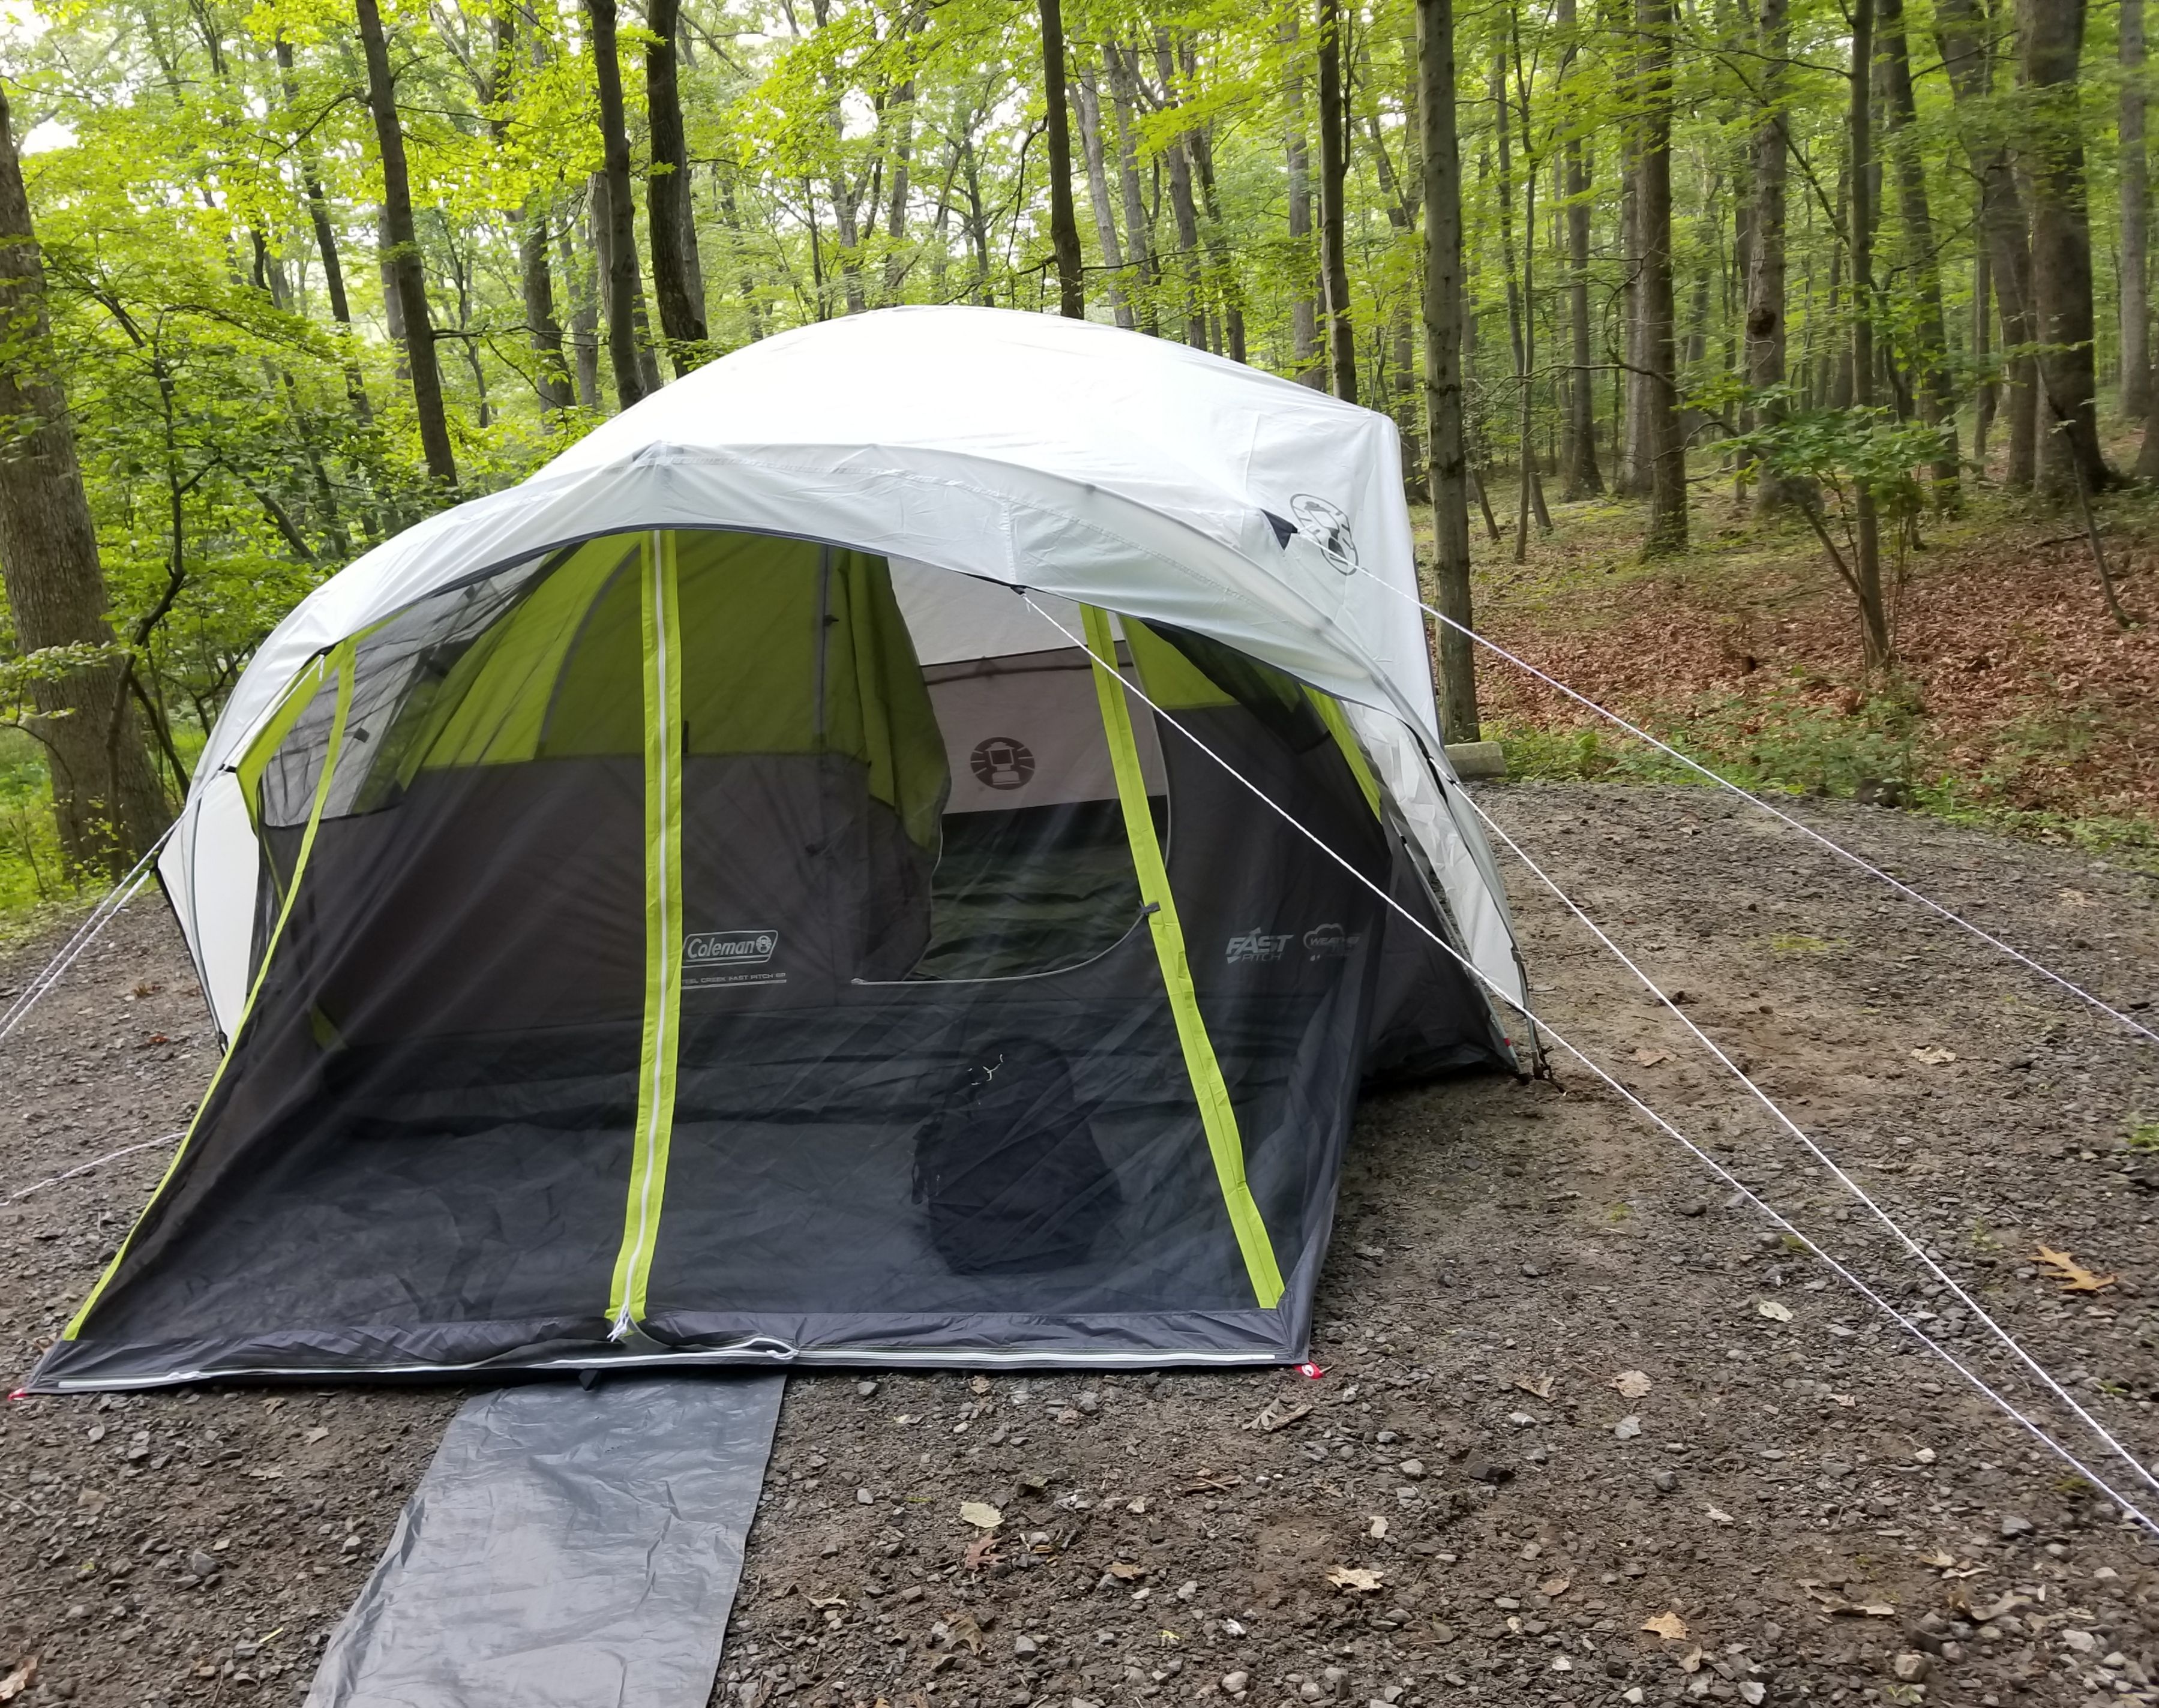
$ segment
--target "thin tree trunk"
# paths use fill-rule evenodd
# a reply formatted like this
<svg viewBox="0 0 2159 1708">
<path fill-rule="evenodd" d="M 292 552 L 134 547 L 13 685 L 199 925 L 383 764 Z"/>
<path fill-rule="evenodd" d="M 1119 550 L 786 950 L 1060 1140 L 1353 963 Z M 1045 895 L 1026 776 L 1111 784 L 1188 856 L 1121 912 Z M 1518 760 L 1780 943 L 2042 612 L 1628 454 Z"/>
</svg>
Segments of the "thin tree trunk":
<svg viewBox="0 0 2159 1708">
<path fill-rule="evenodd" d="M 1643 366 L 1649 370 L 1646 449 L 1649 463 L 1650 509 L 1644 548 L 1645 555 L 1663 555 L 1684 550 L 1688 533 L 1685 444 L 1680 431 L 1675 335 L 1670 170 L 1672 0 L 1636 0 L 1642 38 L 1640 64 L 1642 100 L 1639 201 Z"/>
<path fill-rule="evenodd" d="M 1641 139 L 1634 127 L 1629 127 L 1622 212 L 1623 263 L 1627 270 L 1623 313 L 1623 412 L 1617 489 L 1628 497 L 1648 498 L 1654 488 L 1654 384 L 1644 339 L 1646 284 L 1642 189 L 1644 173 Z"/>
<path fill-rule="evenodd" d="M 1306 81 L 1296 47 L 1299 36 L 1298 0 L 1292 0 L 1279 26 L 1278 37 L 1285 44 L 1291 68 L 1286 82 L 1289 122 L 1284 138 L 1288 225 L 1295 269 L 1291 313 L 1292 378 L 1312 389 L 1326 389 L 1326 369 L 1319 356 L 1317 302 L 1312 283 L 1317 277 L 1312 248 L 1313 225 L 1307 138 L 1305 131 Z"/>
<path fill-rule="evenodd" d="M 1851 190 L 1851 373 L 1853 407 L 1864 412 L 1872 408 L 1874 380 L 1872 252 L 1874 168 L 1871 109 L 1875 0 L 1853 0 L 1848 144 Z M 1892 661 L 1880 572 L 1878 523 L 1872 488 L 1862 479 L 1854 481 L 1855 544 L 1854 587 L 1861 619 L 1864 667 L 1871 676 L 1887 670 Z"/>
<path fill-rule="evenodd" d="M 2120 404 L 2122 415 L 2133 422 L 2145 419 L 2154 401 L 2150 342 L 2149 257 L 2149 189 L 2146 125 L 2144 0 L 2120 0 L 2117 24 L 2119 60 L 2123 71 L 2118 113 L 2118 185 L 2120 233 L 2120 299 L 2121 383 Z"/>
<path fill-rule="evenodd" d="M 1757 24 L 1757 45 L 1762 55 L 1762 106 L 1753 130 L 1752 153 L 1752 210 L 1749 220 L 1745 319 L 1745 373 L 1747 387 L 1759 394 L 1784 385 L 1787 375 L 1787 189 L 1789 156 L 1785 106 L 1789 85 L 1788 0 L 1760 0 Z M 1794 500 L 1788 478 L 1766 467 L 1758 469 L 1753 499 L 1755 515 L 1765 518 L 1777 515 Z M 1758 417 L 1765 427 L 1780 422 L 1788 412 L 1783 401 L 1772 396 L 1757 404 Z"/>
<path fill-rule="evenodd" d="M 577 404 L 585 410 L 597 411 L 602 406 L 599 375 L 597 290 L 592 262 L 593 250 L 589 243 L 581 247 L 574 246 L 570 222 L 566 221 L 557 235 L 557 251 L 572 304 L 569 341 L 573 358 Z"/>
<path fill-rule="evenodd" d="M 598 99 L 603 165 L 593 180 L 598 194 L 593 224 L 603 277 L 603 295 L 619 408 L 627 410 L 647 394 L 639 355 L 636 313 L 642 296 L 635 246 L 630 157 L 618 54 L 616 0 L 582 0 L 590 28 Z"/>
<path fill-rule="evenodd" d="M 1322 161 L 1320 190 L 1322 275 L 1333 391 L 1341 400 L 1355 402 L 1358 394 L 1354 335 L 1345 249 L 1345 201 L 1348 168 L 1348 132 L 1341 37 L 1342 19 L 1337 0 L 1320 0 L 1318 84 Z"/>
<path fill-rule="evenodd" d="M 2048 499 L 2063 503 L 2102 490 L 2113 479 L 2101 453 L 2096 426 L 2092 269 L 2077 76 L 2084 24 L 2084 0 L 2021 0 L 2022 70 L 2034 137 L 2026 162 L 2031 192 L 2032 307 L 2041 355 L 2040 488 Z"/>
<path fill-rule="evenodd" d="M 312 147 L 303 143 L 298 148 L 303 187 L 332 316 L 338 326 L 347 394 L 356 418 L 363 427 L 371 426 L 375 417 L 354 345 L 352 318 L 335 230 L 317 157 Z M 273 45 L 282 91 L 288 109 L 298 101 L 293 79 L 294 58 L 291 46 L 281 30 Z"/>
<path fill-rule="evenodd" d="M 1208 129 L 1203 126 L 1187 132 L 1206 223 L 1204 240 L 1214 279 L 1214 292 L 1222 304 L 1222 339 L 1216 340 L 1220 351 L 1240 364 L 1247 360 L 1243 295 L 1224 236 L 1224 225 L 1216 184 L 1211 143 Z M 1188 55 L 1187 80 L 1196 78 L 1196 68 Z"/>
<path fill-rule="evenodd" d="M 384 184 L 384 215 L 389 244 L 386 261 L 401 318 L 404 349 L 423 455 L 431 478 L 449 489 L 457 486 L 458 472 L 450 437 L 410 192 L 409 173 L 389 61 L 386 38 L 376 0 L 356 0 L 356 13 L 368 77 L 368 104 L 374 119 Z"/>
<path fill-rule="evenodd" d="M 1569 275 L 1568 301 L 1571 374 L 1567 391 L 1567 428 L 1562 454 L 1564 499 L 1575 502 L 1602 493 L 1603 484 L 1596 452 L 1591 305 L 1589 282 L 1592 212 L 1589 200 L 1591 178 L 1582 137 L 1570 127 L 1562 151 Z M 1576 0 L 1559 0 L 1557 18 L 1567 42 L 1562 78 L 1575 56 Z"/>
<path fill-rule="evenodd" d="M 1111 43 L 1104 48 L 1116 126 L 1119 173 L 1124 214 L 1128 263 L 1131 269 L 1131 296 L 1136 299 L 1139 329 L 1152 337 L 1157 334 L 1157 305 L 1160 280 L 1137 163 L 1136 103 L 1136 76 L 1121 49 Z"/>
<path fill-rule="evenodd" d="M 1209 349 L 1205 296 L 1201 274 L 1201 257 L 1196 204 L 1193 197 L 1189 131 L 1180 129 L 1164 153 L 1169 171 L 1170 194 L 1180 250 L 1186 342 L 1193 348 Z M 1177 94 L 1175 63 L 1168 30 L 1156 29 L 1155 52 L 1166 111 L 1182 106 Z"/>
<path fill-rule="evenodd" d="M 570 408 L 574 399 L 562 353 L 562 335 L 555 315 L 548 246 L 546 201 L 535 190 L 511 218 L 518 235 L 520 285 L 527 334 L 535 355 L 534 387 L 543 413 Z M 483 106 L 490 112 L 489 131 L 499 151 L 508 142 L 509 126 L 505 100 L 515 74 L 517 13 L 510 6 L 496 6 L 493 12 L 494 64 L 492 77 L 480 91 Z M 474 344 L 465 345 L 478 376 L 484 380 Z"/>
<path fill-rule="evenodd" d="M 1050 197 L 1050 222 L 1053 251 L 1058 276 L 1060 312 L 1064 318 L 1085 318 L 1085 303 L 1082 253 L 1072 189 L 1072 165 L 1068 114 L 1064 39 L 1060 0 L 1037 0 L 1042 49 Z"/>
<path fill-rule="evenodd" d="M 1468 506 L 1469 493 L 1460 353 L 1463 330 L 1462 193 L 1455 96 L 1456 76 L 1452 0 L 1416 0 L 1421 157 L 1421 199 L 1425 218 L 1421 309 L 1431 499 L 1434 515 L 1436 607 L 1460 628 L 1442 625 L 1437 637 L 1442 689 L 1442 726 L 1447 741 L 1473 742 L 1481 736 L 1472 642 L 1465 630 L 1473 628 Z"/>
<path fill-rule="evenodd" d="M 63 646 L 111 649 L 116 639 L 107 616 L 107 592 L 66 399 L 55 377 L 45 282 L 4 90 L 0 90 L 0 318 L 10 334 L 0 344 L 0 412 L 8 423 L 8 456 L 0 469 L 0 567 L 19 655 Z M 170 816 L 127 695 L 130 664 L 107 653 L 77 669 L 34 681 L 30 731 L 46 748 L 60 843 L 70 869 L 123 870 L 153 842 Z"/>
<path fill-rule="evenodd" d="M 1104 264 L 1112 271 L 1109 295 L 1116 323 L 1124 329 L 1135 329 L 1135 319 L 1124 282 L 1125 261 L 1108 181 L 1099 88 L 1092 65 L 1082 60 L 1075 89 L 1083 153 L 1098 241 Z"/>
<path fill-rule="evenodd" d="M 1990 249 L 1983 233 L 1975 246 L 1973 265 L 1971 347 L 1975 364 L 1981 375 L 1976 389 L 1974 414 L 1973 460 L 1984 480 L 1987 463 L 1990 432 L 1997 406 L 1997 386 L 1989 370 L 1991 318 L 1992 313 L 1989 257 Z"/>
<path fill-rule="evenodd" d="M 701 274 L 696 253 L 690 169 L 679 86 L 676 40 L 681 0 L 647 0 L 648 43 L 644 60 L 651 155 L 646 185 L 646 210 L 655 293 L 670 359 L 678 378 L 706 360 L 707 333 L 702 292 L 691 282 Z"/>
<path fill-rule="evenodd" d="M 1913 329 L 1914 381 L 1919 418 L 1940 435 L 1940 446 L 1932 464 L 1933 500 L 1938 511 L 1957 509 L 1960 467 L 1955 418 L 1955 390 L 1949 365 L 1945 319 L 1903 13 L 1903 0 L 1878 0 L 1889 136 L 1905 242 L 1904 268 L 1917 303 Z"/>
<path fill-rule="evenodd" d="M 892 170 L 887 206 L 884 282 L 886 301 L 895 303 L 900 301 L 903 284 L 909 264 L 906 229 L 915 121 L 916 85 L 910 78 L 893 93 L 896 136 L 892 152 Z"/>
</svg>

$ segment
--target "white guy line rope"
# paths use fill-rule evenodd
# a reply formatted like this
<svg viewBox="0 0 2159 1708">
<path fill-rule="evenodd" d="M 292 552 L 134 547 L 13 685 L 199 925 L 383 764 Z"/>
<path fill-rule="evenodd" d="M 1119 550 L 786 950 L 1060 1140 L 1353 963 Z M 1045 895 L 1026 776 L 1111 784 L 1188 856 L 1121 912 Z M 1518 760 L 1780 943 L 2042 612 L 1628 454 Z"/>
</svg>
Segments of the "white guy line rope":
<svg viewBox="0 0 2159 1708">
<path fill-rule="evenodd" d="M 1761 797 L 1739 787 L 1697 760 L 1571 687 L 1483 634 L 1395 587 L 1361 565 L 1359 571 L 1390 592 L 1623 730 L 1803 834 L 1853 866 L 1875 877 L 2072 994 L 2149 1042 L 2159 1043 L 2158 1033 L 2048 966 Z"/>
<path fill-rule="evenodd" d="M 176 818 L 136 864 L 103 898 L 62 946 L 51 961 L 30 981 L 0 1018 L 0 1041 L 3 1041 L 17 1028 L 37 1002 L 54 988 L 74 963 L 148 880 L 153 863 L 178 826 Z"/>
<path fill-rule="evenodd" d="M 1940 1282 L 2099 1440 L 2155 1492 L 2159 1492 L 2159 1478 L 2082 1405 L 2070 1392 L 2030 1355 L 1928 1251 L 1909 1236 L 1815 1140 L 1805 1131 L 1608 934 L 1465 790 L 1462 794 L 1486 826 L 1507 848 L 1753 1096 L 1934 1277 Z"/>
<path fill-rule="evenodd" d="M 2061 1443 L 1774 1209 L 1667 1120 L 1547 1022 L 1535 1018 L 1545 1033 L 1651 1123 L 1668 1134 L 1734 1192 L 1953 1370 L 2004 1415 L 2114 1504 L 2119 1511 L 2159 1539 L 2159 1524 L 2119 1493 Z M 1456 949 L 1149 697 L 1141 687 L 1125 678 L 1113 660 L 1105 661 L 1020 589 L 1028 605 L 1075 646 L 1253 795 L 1440 949 L 1492 994 L 1527 1018 L 1535 1018 L 1522 1003 L 1509 996 Z"/>
<path fill-rule="evenodd" d="M 175 1131 L 127 1146 L 71 1168 L 16 1192 L 2 1202 L 13 1204 L 43 1190 L 137 1152 L 177 1141 L 185 1136 L 180 1131 Z"/>
</svg>

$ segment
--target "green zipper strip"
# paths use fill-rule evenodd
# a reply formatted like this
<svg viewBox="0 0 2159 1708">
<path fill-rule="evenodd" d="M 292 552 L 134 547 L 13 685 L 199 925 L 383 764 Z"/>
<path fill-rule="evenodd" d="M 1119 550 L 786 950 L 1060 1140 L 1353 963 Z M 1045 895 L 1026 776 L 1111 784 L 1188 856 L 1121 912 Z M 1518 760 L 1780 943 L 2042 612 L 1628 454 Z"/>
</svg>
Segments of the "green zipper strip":
<svg viewBox="0 0 2159 1708">
<path fill-rule="evenodd" d="M 1307 686 L 1305 691 L 1333 738 L 1375 817 L 1382 816 L 1381 794 L 1376 777 L 1338 701 L 1333 696 Z"/>
<path fill-rule="evenodd" d="M 1152 814 L 1108 613 L 1097 607 L 1082 606 L 1086 641 L 1096 666 L 1095 680 L 1127 833 L 1156 949 L 1193 1089 L 1230 1219 L 1260 1306 L 1271 1309 L 1285 1291 L 1273 1248 L 1248 1183 L 1235 1113 L 1197 1001 L 1183 934 Z"/>
<path fill-rule="evenodd" d="M 331 789 L 352 704 L 357 638 L 347 640 L 319 658 L 296 680 L 291 701 L 303 710 L 331 675 L 336 677 L 335 701 L 322 769 L 289 882 L 261 962 L 224 1053 L 186 1133 L 140 1215 L 86 1298 L 63 1332 L 62 1338 L 74 1340 L 128 1255 L 137 1236 L 177 1174 L 244 1037 L 286 926 L 296 903 Z"/>
<path fill-rule="evenodd" d="M 624 1240 L 614 1272 L 608 1310 L 615 1339 L 626 1338 L 643 1316 L 663 1199 L 674 1108 L 681 984 L 681 795 L 682 733 L 680 622 L 675 536 L 656 531 L 646 537 L 640 568 L 644 689 L 646 981 L 634 1156 Z"/>
</svg>

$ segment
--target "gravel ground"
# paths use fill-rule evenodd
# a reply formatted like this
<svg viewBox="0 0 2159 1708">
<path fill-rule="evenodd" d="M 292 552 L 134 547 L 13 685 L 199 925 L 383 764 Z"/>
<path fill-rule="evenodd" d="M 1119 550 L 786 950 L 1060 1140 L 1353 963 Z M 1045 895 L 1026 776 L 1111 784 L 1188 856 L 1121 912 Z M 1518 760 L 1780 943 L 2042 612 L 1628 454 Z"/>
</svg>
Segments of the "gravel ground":
<svg viewBox="0 0 2159 1708">
<path fill-rule="evenodd" d="M 888 1708 L 1057 1708 L 1209 1696 L 1250 1705 L 1633 1702 L 2159 1703 L 2159 1553 L 2103 1498 L 1558 1051 L 1552 1080 L 1478 1078 L 1373 1099 L 1363 1110 L 1318 1310 L 1318 1380 L 1286 1371 L 1147 1376 L 814 1375 L 792 1380 L 716 1698 L 736 1708 L 883 1703 Z M 2138 1454 L 2159 1447 L 2159 1154 L 2130 1141 L 2159 1111 L 2159 1052 L 1767 821 L 1697 790 L 1512 784 L 1482 799 L 1734 1055 Z M 0 1413 L 0 1700 L 34 1656 L 26 1705 L 293 1703 L 460 1397 L 451 1390 L 209 1390 L 122 1398 L 24 1400 Z M 182 1124 L 215 1059 L 199 993 L 169 922 L 150 902 L 132 909 L 0 1053 L 13 1096 L 0 1114 L 0 1344 L 23 1369 L 81 1297 L 163 1166 L 159 1147 L 19 1197 L 48 1176 Z M 1997 1374 L 1983 1328 L 1894 1252 L 1846 1196 L 1518 868 L 1509 874 L 1541 1009 L 1800 1228 L 1848 1257 L 1960 1357 Z M 2120 1005 L 2159 997 L 2159 886 L 2089 858 L 1883 811 L 1810 802 L 1805 814 Z M 2033 1259 L 2042 1243 L 2115 1281 L 2099 1292 L 2066 1293 Z M 2063 1414 L 2023 1383 L 2011 1390 L 2035 1417 Z M 32 948 L 0 971 L 6 991 L 44 959 Z M 963 1502 L 997 1509 L 994 1529 L 968 1522 Z"/>
</svg>

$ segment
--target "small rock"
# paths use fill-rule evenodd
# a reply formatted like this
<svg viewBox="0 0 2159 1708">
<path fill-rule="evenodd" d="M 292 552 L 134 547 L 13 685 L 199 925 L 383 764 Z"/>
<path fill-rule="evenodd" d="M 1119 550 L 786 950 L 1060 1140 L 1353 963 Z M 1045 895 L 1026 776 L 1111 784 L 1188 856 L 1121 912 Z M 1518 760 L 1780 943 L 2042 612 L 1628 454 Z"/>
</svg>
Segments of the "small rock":
<svg viewBox="0 0 2159 1708">
<path fill-rule="evenodd" d="M 1631 1415 L 1623 1418 L 1613 1426 L 1613 1432 L 1615 1437 L 1623 1441 L 1630 1440 L 1639 1436 L 1643 1431 L 1639 1418 Z"/>
<path fill-rule="evenodd" d="M 1421 1479 L 1426 1474 L 1426 1467 L 1421 1460 L 1414 1458 L 1403 1460 L 1396 1467 L 1398 1473 L 1403 1477 L 1412 1481 Z"/>
<path fill-rule="evenodd" d="M 2080 1654 L 2089 1654 L 2095 1648 L 2095 1640 L 2090 1631 L 2071 1628 L 2062 1631 L 2062 1641 L 2072 1650 Z"/>
<path fill-rule="evenodd" d="M 1681 1208 L 1680 1213 L 1683 1216 L 1690 1218 L 1699 1218 L 1706 1214 L 1709 1207 L 1706 1202 L 1697 1200 L 1690 1203 Z"/>
<path fill-rule="evenodd" d="M 1302 1700 L 1307 1702 L 1317 1702 L 1322 1700 L 1325 1693 L 1323 1686 L 1317 1681 L 1307 1680 L 1299 1686 L 1298 1694 Z"/>
<path fill-rule="evenodd" d="M 1015 1656 L 1023 1658 L 1032 1656 L 1038 1653 L 1039 1644 L 1034 1638 L 1022 1634 L 1016 1638 L 1014 1645 Z"/>
<path fill-rule="evenodd" d="M 188 1571 L 199 1578 L 207 1578 L 220 1569 L 221 1562 L 214 1555 L 198 1548 L 191 1552 L 188 1560 Z"/>
<path fill-rule="evenodd" d="M 2004 1514 L 2000 1519 L 1999 1532 L 2003 1540 L 2015 1540 L 2032 1534 L 2034 1529 L 2032 1523 L 2027 1519 L 2015 1514 Z"/>
<path fill-rule="evenodd" d="M 1220 1688 L 1225 1694 L 1234 1696 L 1242 1695 L 1249 1685 L 1249 1674 L 1242 1670 L 1235 1670 L 1226 1674 L 1220 1679 Z"/>
<path fill-rule="evenodd" d="M 1660 1469 L 1653 1474 L 1652 1480 L 1654 1487 L 1659 1494 L 1668 1495 L 1675 1492 L 1677 1483 L 1675 1473 L 1669 1469 Z"/>
<path fill-rule="evenodd" d="M 871 1489 L 867 1487 L 858 1487 L 856 1492 L 856 1500 L 858 1504 L 866 1506 L 874 1504 L 874 1497 Z"/>
<path fill-rule="evenodd" d="M 1093 1415 L 1100 1407 L 1100 1395 L 1095 1390 L 1089 1389 L 1081 1391 L 1077 1399 L 1077 1409 L 1084 1414 Z"/>
<path fill-rule="evenodd" d="M 1508 1421 L 1514 1428 L 1522 1429 L 1534 1426 L 1537 1421 L 1534 1416 L 1522 1411 L 1518 1411 L 1509 1415 Z"/>
<path fill-rule="evenodd" d="M 1900 1652 L 1892 1660 L 1892 1668 L 1895 1678 L 1901 1682 L 1910 1684 L 1922 1683 L 1929 1678 L 1933 1669 L 1932 1658 L 1918 1650 Z"/>
<path fill-rule="evenodd" d="M 1473 1465 L 1468 1473 L 1473 1479 L 1497 1486 L 1512 1480 L 1514 1473 L 1511 1467 L 1494 1462 L 1485 1462 Z"/>
<path fill-rule="evenodd" d="M 1180 1586 L 1175 1593 L 1176 1598 L 1182 1602 L 1189 1602 L 1196 1597 L 1199 1587 L 1196 1581 L 1187 1581 Z"/>
<path fill-rule="evenodd" d="M 866 1399 L 873 1397 L 879 1390 L 879 1382 L 872 1379 L 865 1379 L 856 1383 L 856 1391 L 858 1396 Z"/>
</svg>

